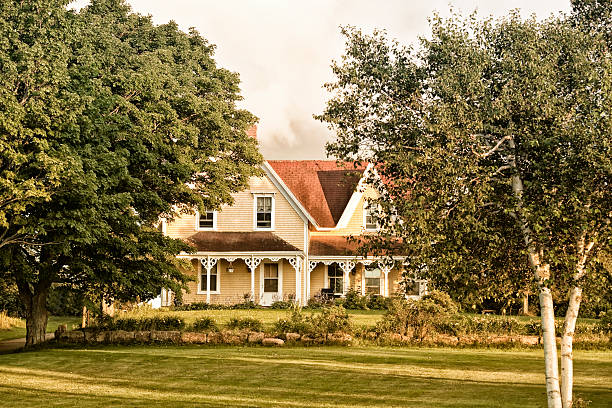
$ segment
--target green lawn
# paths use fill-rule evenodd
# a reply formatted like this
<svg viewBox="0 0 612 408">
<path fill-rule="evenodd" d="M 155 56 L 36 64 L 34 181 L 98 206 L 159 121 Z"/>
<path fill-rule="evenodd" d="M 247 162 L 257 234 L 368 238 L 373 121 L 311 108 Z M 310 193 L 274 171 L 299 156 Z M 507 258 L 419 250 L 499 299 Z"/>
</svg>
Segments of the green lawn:
<svg viewBox="0 0 612 408">
<path fill-rule="evenodd" d="M 36 407 L 41 406 L 75 406 L 84 407 L 117 406 L 127 407 L 164 406 L 325 407 L 394 407 L 545 407 L 545 399 L 542 351 L 458 350 L 451 349 L 318 347 L 305 348 L 221 347 L 190 346 L 176 347 L 133 347 L 107 346 L 82 349 L 54 349 L 0 356 L 0 396 L 4 406 Z M 612 352 L 575 352 L 576 393 L 592 401 L 591 408 L 611 406 Z"/>
<path fill-rule="evenodd" d="M 47 330 L 48 334 L 54 332 L 60 324 L 67 324 L 69 331 L 75 325 L 80 325 L 82 319 L 78 317 L 64 316 L 51 316 L 48 321 Z M 22 338 L 26 336 L 25 320 L 22 319 L 19 325 L 8 330 L 0 330 L 0 341 L 14 339 L 18 338 Z"/>
</svg>

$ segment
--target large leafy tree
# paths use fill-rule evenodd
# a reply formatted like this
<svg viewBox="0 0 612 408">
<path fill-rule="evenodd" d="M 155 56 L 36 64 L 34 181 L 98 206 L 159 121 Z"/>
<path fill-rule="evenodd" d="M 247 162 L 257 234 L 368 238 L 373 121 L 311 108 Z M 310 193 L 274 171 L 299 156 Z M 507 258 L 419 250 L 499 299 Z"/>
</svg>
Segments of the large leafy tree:
<svg viewBox="0 0 612 408">
<path fill-rule="evenodd" d="M 2 69 L 0 87 L 0 142 L 11 150 L 1 157 L 0 173 L 2 201 L 10 201 L 13 196 L 23 197 L 20 206 L 3 207 L 1 236 L 14 237 L 0 248 L 4 277 L 15 282 L 26 309 L 27 346 L 43 340 L 46 326 L 46 297 L 52 284 L 63 284 L 102 299 L 145 300 L 155 296 L 162 286 L 178 290 L 186 282 L 174 255 L 189 248 L 182 242 L 165 237 L 155 228 L 161 218 L 171 218 L 181 211 L 218 207 L 231 201 L 231 193 L 246 187 L 249 177 L 258 173 L 260 159 L 255 140 L 246 136 L 246 129 L 256 121 L 253 115 L 235 106 L 239 98 L 239 76 L 215 65 L 212 46 L 196 32 L 182 33 L 174 22 L 156 27 L 149 18 L 134 14 L 122 0 L 95 0 L 79 12 L 67 10 L 65 0 L 30 0 L 19 2 L 3 2 L 0 8 L 0 65 Z"/>
<path fill-rule="evenodd" d="M 516 282 L 522 281 L 527 267 L 538 291 L 542 319 L 548 403 L 550 407 L 572 406 L 572 338 L 584 283 L 597 272 L 598 255 L 610 246 L 612 206 L 612 151 L 612 69 L 610 52 L 601 32 L 586 30 L 562 17 L 540 22 L 513 14 L 497 21 L 455 16 L 447 20 L 433 18 L 431 39 L 424 39 L 418 53 L 391 41 L 378 31 L 370 37 L 353 28 L 344 28 L 348 46 L 342 62 L 332 65 L 337 81 L 326 86 L 333 95 L 320 119 L 327 121 L 337 135 L 327 152 L 345 160 L 367 161 L 376 163 L 380 177 L 371 181 L 385 184 L 378 205 L 382 232 L 366 241 L 365 248 L 386 251 L 398 250 L 409 255 L 410 264 L 419 265 L 432 276 L 438 274 L 455 275 L 459 285 L 489 270 L 489 279 L 495 280 L 497 271 Z M 559 380 L 552 289 L 561 281 L 569 282 L 568 303 L 561 348 L 562 387 Z"/>
</svg>

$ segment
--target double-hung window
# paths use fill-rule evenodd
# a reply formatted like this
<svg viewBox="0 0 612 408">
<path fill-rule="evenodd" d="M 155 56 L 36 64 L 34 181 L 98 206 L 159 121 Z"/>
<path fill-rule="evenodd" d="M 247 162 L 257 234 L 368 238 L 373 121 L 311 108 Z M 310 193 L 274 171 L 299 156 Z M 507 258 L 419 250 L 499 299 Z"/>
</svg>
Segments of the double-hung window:
<svg viewBox="0 0 612 408">
<path fill-rule="evenodd" d="M 273 222 L 274 200 L 273 196 L 256 196 L 255 209 L 255 225 L 256 229 L 273 229 Z"/>
<path fill-rule="evenodd" d="M 328 288 L 333 289 L 335 295 L 342 295 L 344 289 L 343 272 L 341 268 L 335 263 L 328 265 L 327 275 L 328 277 Z"/>
<path fill-rule="evenodd" d="M 381 272 L 379 268 L 365 267 L 365 294 L 372 294 L 376 295 L 381 294 Z"/>
<path fill-rule="evenodd" d="M 210 275 L 210 293 L 219 293 L 218 270 L 218 264 L 211 268 Z M 206 293 L 207 289 L 207 272 L 205 268 L 202 268 L 200 275 L 200 279 L 199 292 L 202 293 Z"/>
<path fill-rule="evenodd" d="M 216 215 L 215 211 L 206 210 L 206 211 L 197 214 L 197 220 L 196 229 L 201 230 L 212 230 L 216 228 Z"/>
<path fill-rule="evenodd" d="M 378 228 L 374 214 L 375 213 L 375 209 L 373 204 L 369 204 L 367 202 L 364 206 L 364 228 L 365 230 L 374 231 Z"/>
</svg>

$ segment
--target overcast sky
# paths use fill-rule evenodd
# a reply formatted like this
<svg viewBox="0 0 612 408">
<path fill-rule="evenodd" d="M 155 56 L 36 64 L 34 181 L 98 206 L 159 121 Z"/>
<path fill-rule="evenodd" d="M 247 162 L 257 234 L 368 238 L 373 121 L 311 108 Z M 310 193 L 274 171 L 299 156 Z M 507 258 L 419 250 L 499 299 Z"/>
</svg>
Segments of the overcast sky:
<svg viewBox="0 0 612 408">
<path fill-rule="evenodd" d="M 428 19 L 435 11 L 447 16 L 451 6 L 466 15 L 477 9 L 480 16 L 503 16 L 513 9 L 520 9 L 523 17 L 535 13 L 539 19 L 561 11 L 570 11 L 570 0 L 425 0 L 418 1 L 398 0 L 143 0 L 127 0 L 135 12 L 151 15 L 155 23 L 165 23 L 174 19 L 184 31 L 193 26 L 210 42 L 217 46 L 215 58 L 219 65 L 240 74 L 243 100 L 241 106 L 251 111 L 260 119 L 258 133 L 261 150 L 266 159 L 321 159 L 326 158 L 324 144 L 334 136 L 323 124 L 313 119 L 312 115 L 323 112 L 327 95 L 321 85 L 333 79 L 329 63 L 343 54 L 344 41 L 339 32 L 339 26 L 350 24 L 369 32 L 374 28 L 386 29 L 391 38 L 396 38 L 404 44 L 416 43 L 418 37 L 429 33 Z M 76 6 L 87 4 L 88 0 L 77 0 Z"/>
</svg>

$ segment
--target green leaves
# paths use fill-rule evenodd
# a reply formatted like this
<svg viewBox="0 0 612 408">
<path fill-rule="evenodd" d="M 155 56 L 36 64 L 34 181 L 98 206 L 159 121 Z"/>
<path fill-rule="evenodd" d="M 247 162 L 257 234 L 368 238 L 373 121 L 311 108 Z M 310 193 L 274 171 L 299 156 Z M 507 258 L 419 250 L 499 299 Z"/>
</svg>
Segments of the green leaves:
<svg viewBox="0 0 612 408">
<path fill-rule="evenodd" d="M 187 278 L 180 272 L 176 254 L 189 249 L 184 242 L 163 237 L 155 227 L 162 217 L 171 218 L 179 212 L 205 208 L 216 208 L 231 201 L 231 193 L 246 187 L 250 176 L 259 174 L 260 157 L 256 141 L 246 135 L 246 129 L 257 121 L 253 114 L 235 107 L 239 99 L 239 75 L 217 67 L 213 57 L 214 48 L 195 31 L 181 32 L 175 23 L 155 26 L 150 19 L 130 12 L 129 6 L 120 0 L 95 0 L 79 12 L 66 10 L 66 1 L 29 0 L 21 2 L 3 2 L 0 11 L 0 226 L 0 251 L 12 251 L 6 266 L 16 277 L 27 263 L 33 272 L 24 278 L 34 289 L 43 281 L 61 282 L 97 296 L 119 299 L 152 298 L 162 286 L 178 291 Z"/>
<path fill-rule="evenodd" d="M 366 241 L 364 250 L 409 254 L 410 265 L 428 265 L 427 274 L 445 289 L 487 292 L 492 296 L 511 296 L 531 284 L 525 255 L 524 222 L 531 230 L 531 242 L 558 275 L 567 275 L 578 257 L 578 237 L 598 241 L 599 249 L 610 248 L 610 216 L 612 212 L 611 91 L 612 68 L 610 54 L 600 38 L 606 31 L 586 30 L 561 17 L 542 21 L 521 19 L 516 13 L 497 21 L 455 16 L 445 20 L 436 16 L 432 21 L 432 38 L 424 39 L 416 52 L 388 40 L 382 31 L 369 36 L 351 27 L 343 29 L 347 39 L 346 56 L 332 67 L 338 80 L 326 85 L 331 99 L 319 119 L 328 123 L 338 136 L 328 147 L 328 153 L 344 160 L 370 161 L 376 164 L 380 178 L 370 180 L 382 190 L 380 220 L 384 232 Z M 512 185 L 519 179 L 524 187 L 518 196 Z M 456 275 L 464 276 L 458 286 Z"/>
</svg>

